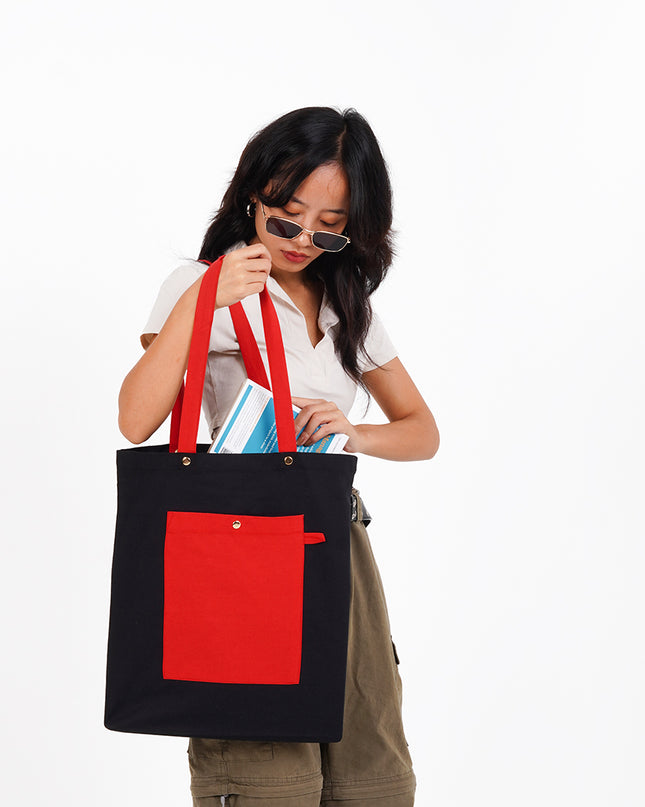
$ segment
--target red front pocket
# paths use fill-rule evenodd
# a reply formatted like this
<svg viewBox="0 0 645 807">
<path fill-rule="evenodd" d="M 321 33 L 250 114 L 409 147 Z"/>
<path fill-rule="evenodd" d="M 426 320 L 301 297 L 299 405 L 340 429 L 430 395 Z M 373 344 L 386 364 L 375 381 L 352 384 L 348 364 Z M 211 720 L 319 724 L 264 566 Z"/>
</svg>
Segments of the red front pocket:
<svg viewBox="0 0 645 807">
<path fill-rule="evenodd" d="M 163 654 L 163 677 L 169 679 L 246 684 L 297 684 L 301 676 L 304 553 L 305 543 L 324 541 L 322 534 L 304 534 L 303 515 L 271 517 L 168 511 L 165 544 Z"/>
</svg>

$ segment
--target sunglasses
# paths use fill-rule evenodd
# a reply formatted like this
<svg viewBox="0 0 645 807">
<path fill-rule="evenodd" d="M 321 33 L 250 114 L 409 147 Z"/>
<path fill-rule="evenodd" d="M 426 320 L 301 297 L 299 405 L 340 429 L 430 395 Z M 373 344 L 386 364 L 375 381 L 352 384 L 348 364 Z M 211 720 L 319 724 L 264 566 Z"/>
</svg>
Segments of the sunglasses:
<svg viewBox="0 0 645 807">
<path fill-rule="evenodd" d="M 295 239 L 303 232 L 309 233 L 313 245 L 320 250 L 331 252 L 339 252 L 350 243 L 350 238 L 341 234 L 325 231 L 311 231 L 290 220 L 271 215 L 267 217 L 262 203 L 260 202 L 265 222 L 266 231 L 270 234 L 284 239 L 291 240 Z"/>
</svg>

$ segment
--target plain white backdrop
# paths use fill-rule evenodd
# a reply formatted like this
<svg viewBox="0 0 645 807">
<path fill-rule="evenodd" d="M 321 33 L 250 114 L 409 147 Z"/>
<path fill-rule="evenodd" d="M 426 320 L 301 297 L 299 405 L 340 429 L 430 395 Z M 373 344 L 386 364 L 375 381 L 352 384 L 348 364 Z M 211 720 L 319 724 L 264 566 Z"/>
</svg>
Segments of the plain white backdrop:
<svg viewBox="0 0 645 807">
<path fill-rule="evenodd" d="M 244 3 L 26 0 L 4 4 L 0 19 L 0 57 L 4 87 L 1 161 L 3 521 L 1 576 L 3 749 L 0 797 L 5 804 L 189 806 L 186 740 L 110 733 L 101 726 L 115 496 L 114 450 L 127 445 L 115 425 L 119 383 L 140 354 L 138 336 L 162 280 L 184 256 L 194 256 L 247 139 L 257 129 L 289 109 L 310 105 L 354 106 L 371 122 L 386 156 L 394 185 L 398 257 L 374 304 L 437 419 L 443 444 L 432 462 L 401 464 L 360 457 L 357 483 L 374 518 L 370 533 L 386 588 L 404 684 L 406 727 L 419 782 L 417 804 L 444 807 L 636 806 L 644 804 L 643 491 L 643 226 L 644 216 L 643 9 L 638 0 L 429 0 L 424 3 Z M 152 440 L 166 442 L 167 424 Z"/>
</svg>

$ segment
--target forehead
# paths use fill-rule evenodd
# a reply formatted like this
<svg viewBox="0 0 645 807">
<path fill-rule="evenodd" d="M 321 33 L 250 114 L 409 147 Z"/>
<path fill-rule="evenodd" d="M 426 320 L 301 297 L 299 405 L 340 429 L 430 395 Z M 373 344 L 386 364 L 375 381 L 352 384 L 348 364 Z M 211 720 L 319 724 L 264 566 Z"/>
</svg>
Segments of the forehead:
<svg viewBox="0 0 645 807">
<path fill-rule="evenodd" d="M 296 190 L 292 198 L 293 201 L 306 207 L 337 212 L 347 212 L 349 208 L 350 194 L 349 183 L 345 171 L 340 165 L 334 163 L 320 166 L 307 177 Z"/>
</svg>

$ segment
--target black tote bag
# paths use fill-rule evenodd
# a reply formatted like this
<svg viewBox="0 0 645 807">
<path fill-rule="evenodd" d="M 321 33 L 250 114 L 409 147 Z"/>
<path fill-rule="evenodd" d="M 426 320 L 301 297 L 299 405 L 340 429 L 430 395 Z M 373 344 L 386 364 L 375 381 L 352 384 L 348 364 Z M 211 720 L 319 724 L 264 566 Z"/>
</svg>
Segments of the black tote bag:
<svg viewBox="0 0 645 807">
<path fill-rule="evenodd" d="M 170 444 L 123 449 L 117 452 L 118 505 L 113 562 L 107 662 L 105 724 L 108 729 L 128 732 L 229 739 L 317 742 L 336 742 L 342 735 L 350 587 L 350 548 L 351 492 L 357 457 L 347 454 L 297 453 L 285 356 L 276 312 L 266 288 L 260 297 L 276 416 L 278 452 L 267 454 L 212 454 L 196 441 L 205 371 L 221 258 L 209 266 L 202 281 L 195 316 L 185 388 L 174 407 Z M 240 303 L 230 308 L 248 375 L 268 387 L 268 381 L 255 339 Z"/>
</svg>

